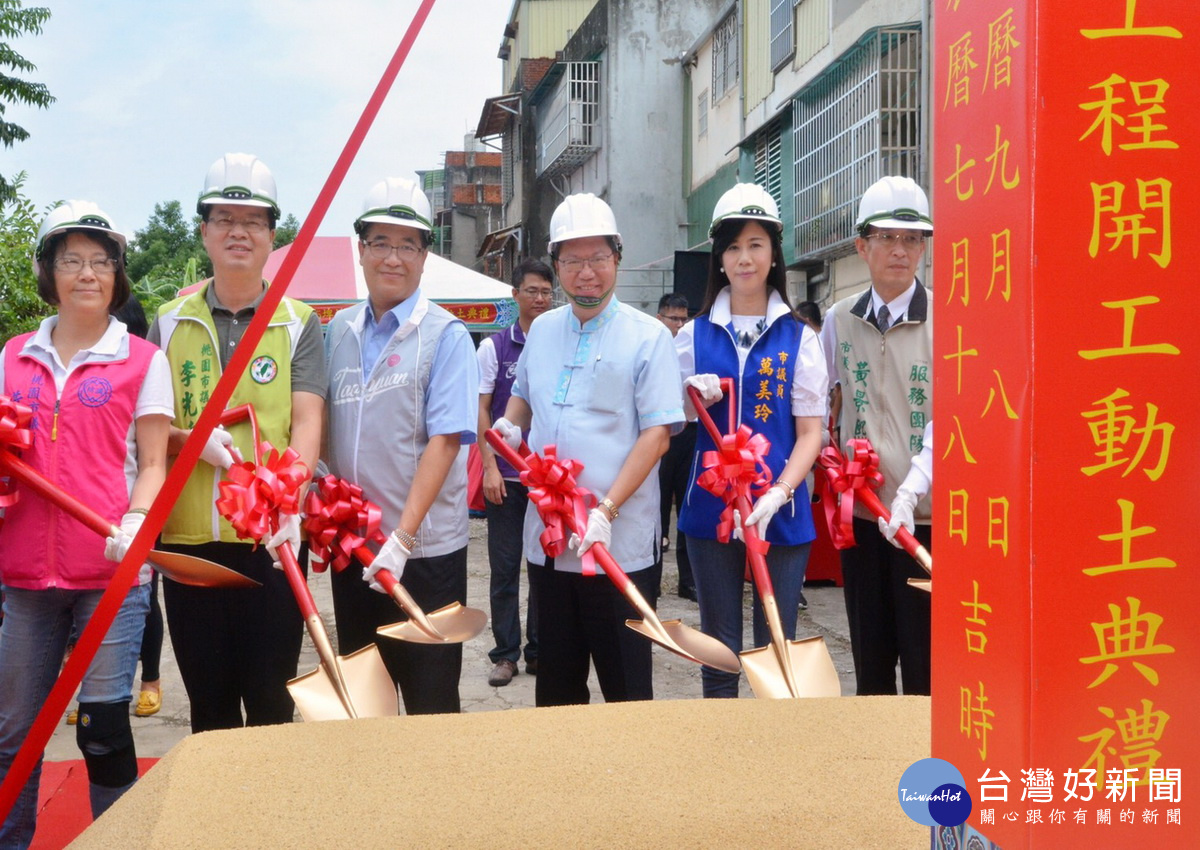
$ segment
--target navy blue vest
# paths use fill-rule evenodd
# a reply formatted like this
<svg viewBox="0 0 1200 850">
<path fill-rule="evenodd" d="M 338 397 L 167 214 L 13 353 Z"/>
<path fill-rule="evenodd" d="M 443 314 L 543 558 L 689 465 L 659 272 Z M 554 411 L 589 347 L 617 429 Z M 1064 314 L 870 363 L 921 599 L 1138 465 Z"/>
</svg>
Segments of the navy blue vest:
<svg viewBox="0 0 1200 850">
<path fill-rule="evenodd" d="M 805 325 L 790 316 L 782 316 L 772 323 L 751 348 L 738 386 L 739 410 L 738 422 L 765 436 L 772 444 L 766 459 L 774 480 L 783 469 L 795 443 L 795 419 L 791 412 L 793 374 Z M 716 539 L 716 526 L 724 503 L 697 484 L 696 479 L 704 470 L 701 459 L 704 452 L 713 450 L 715 446 L 706 429 L 699 426 L 689 486 L 679 520 L 679 528 L 689 537 Z M 696 374 L 713 373 L 723 377 L 737 376 L 738 359 L 732 334 L 729 329 L 715 325 L 705 315 L 695 318 L 693 344 Z M 770 522 L 766 541 L 783 545 L 799 545 L 816 538 L 807 486 L 801 482 L 792 501 L 784 505 Z M 728 424 L 728 399 L 707 408 L 720 431 L 725 434 Z"/>
</svg>

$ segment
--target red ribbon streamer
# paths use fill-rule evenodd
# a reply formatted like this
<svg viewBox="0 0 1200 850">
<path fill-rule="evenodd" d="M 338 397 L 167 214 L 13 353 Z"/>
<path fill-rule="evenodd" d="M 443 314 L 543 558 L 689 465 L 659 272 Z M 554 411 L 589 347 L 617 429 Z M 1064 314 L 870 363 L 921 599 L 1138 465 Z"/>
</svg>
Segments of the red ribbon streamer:
<svg viewBox="0 0 1200 850">
<path fill-rule="evenodd" d="M 764 461 L 771 444 L 763 434 L 754 434 L 748 426 L 743 424 L 731 434 L 723 435 L 715 450 L 704 452 L 700 460 L 705 470 L 697 479 L 698 485 L 724 501 L 725 506 L 718 520 L 717 539 L 721 542 L 728 542 L 734 530 L 734 512 L 738 495 L 745 495 L 749 503 L 769 489 L 773 475 Z M 768 549 L 766 541 L 756 538 L 753 544 L 747 535 L 747 545 L 765 554 Z"/>
<path fill-rule="evenodd" d="M 299 513 L 300 507 L 300 491 L 308 476 L 308 468 L 299 458 L 299 453 L 290 447 L 281 453 L 268 442 L 261 443 L 262 463 L 244 462 L 229 468 L 228 478 L 219 483 L 220 494 L 216 502 L 218 513 L 229 521 L 240 538 L 260 541 L 272 535 L 280 526 L 280 515 Z"/>
<path fill-rule="evenodd" d="M 879 458 L 868 439 L 857 438 L 848 441 L 849 457 L 844 456 L 836 445 L 827 446 L 818 456 L 817 464 L 824 472 L 822 479 L 822 499 L 833 545 L 838 550 L 856 546 L 852 523 L 856 492 L 865 489 L 877 490 L 885 482 L 879 470 Z"/>
<path fill-rule="evenodd" d="M 572 527 L 582 539 L 586 530 L 588 511 L 597 504 L 596 496 L 576 482 L 585 467 L 576 460 L 557 460 L 555 445 L 546 445 L 542 455 L 531 453 L 526 459 L 529 468 L 520 472 L 520 479 L 529 489 L 528 495 L 546 528 L 539 538 L 544 551 L 549 557 L 558 557 L 566 550 Z M 583 574 L 589 576 L 596 575 L 595 561 L 590 549 L 581 557 Z"/>
<path fill-rule="evenodd" d="M 380 528 L 382 509 L 365 498 L 359 486 L 331 474 L 320 479 L 306 497 L 304 527 L 308 535 L 310 550 L 314 558 L 313 570 L 321 573 L 331 564 L 338 573 L 348 566 L 355 550 L 369 542 L 383 542 L 387 539 Z"/>
<path fill-rule="evenodd" d="M 0 451 L 17 451 L 30 448 L 32 444 L 32 434 L 31 427 L 33 419 L 33 413 L 31 408 L 17 402 L 6 396 L 0 395 Z M 16 503 L 19 497 L 19 492 L 9 479 L 0 483 L 0 509 L 8 507 Z M 0 528 L 4 518 L 0 517 Z"/>
<path fill-rule="evenodd" d="M 333 200 L 436 0 L 422 1 L 349 138 L 257 311 L 213 391 L 188 441 L 184 445 L 142 527 L 119 567 L 77 644 L 0 785 L 0 823 L 8 815 L 119 610 L 124 598 L 192 471 L 209 436 L 241 376 L 245 373 L 257 346 Z"/>
</svg>

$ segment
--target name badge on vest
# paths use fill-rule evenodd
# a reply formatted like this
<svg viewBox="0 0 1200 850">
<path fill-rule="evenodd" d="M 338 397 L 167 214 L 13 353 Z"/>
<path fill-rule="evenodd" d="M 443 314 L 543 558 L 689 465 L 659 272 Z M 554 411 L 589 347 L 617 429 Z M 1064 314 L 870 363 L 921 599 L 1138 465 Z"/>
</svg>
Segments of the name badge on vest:
<svg viewBox="0 0 1200 850">
<path fill-rule="evenodd" d="M 278 365 L 274 358 L 264 355 L 253 360 L 250 366 L 250 374 L 253 380 L 259 384 L 267 384 L 274 380 L 278 373 Z"/>
</svg>

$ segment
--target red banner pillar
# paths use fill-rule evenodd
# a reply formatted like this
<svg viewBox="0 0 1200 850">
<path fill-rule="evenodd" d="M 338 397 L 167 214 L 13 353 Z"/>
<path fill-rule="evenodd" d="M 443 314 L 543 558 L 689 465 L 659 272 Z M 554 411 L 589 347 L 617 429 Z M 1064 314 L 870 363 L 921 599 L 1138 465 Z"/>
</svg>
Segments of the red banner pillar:
<svg viewBox="0 0 1200 850">
<path fill-rule="evenodd" d="M 975 803 L 968 826 L 1002 847 L 1192 847 L 1200 830 L 1200 808 L 1186 805 L 1184 775 L 1200 781 L 1194 698 L 1200 683 L 1199 572 L 1193 514 L 1200 463 L 1200 343 L 1196 342 L 1198 241 L 1188 237 L 1190 201 L 1200 197 L 1200 89 L 1194 80 L 1200 24 L 1193 0 L 938 0 L 933 55 L 936 370 L 933 754 L 959 767 Z"/>
</svg>

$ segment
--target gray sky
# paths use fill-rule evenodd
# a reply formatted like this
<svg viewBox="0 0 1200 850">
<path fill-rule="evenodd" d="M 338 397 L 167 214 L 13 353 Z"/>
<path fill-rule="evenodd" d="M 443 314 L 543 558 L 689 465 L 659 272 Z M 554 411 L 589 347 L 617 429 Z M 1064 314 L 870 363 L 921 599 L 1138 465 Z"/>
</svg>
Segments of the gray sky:
<svg viewBox="0 0 1200 850">
<path fill-rule="evenodd" d="M 258 155 L 274 171 L 282 210 L 304 220 L 419 5 L 418 0 L 223 0 L 95 3 L 81 0 L 27 0 L 25 6 L 48 5 L 53 13 L 42 35 L 15 39 L 11 46 L 38 67 L 26 77 L 46 84 L 57 101 L 45 111 L 12 104 L 5 116 L 30 132 L 30 139 L 2 152 L 0 168 L 10 178 L 23 169 L 29 174 L 23 191 L 40 209 L 57 199 L 78 198 L 96 201 L 127 234 L 143 227 L 157 202 L 179 200 L 190 215 L 209 164 L 225 152 L 242 151 Z M 444 150 L 461 149 L 464 134 L 474 130 L 485 98 L 501 93 L 501 62 L 496 58 L 511 0 L 437 0 L 383 107 L 320 228 L 322 235 L 347 235 L 370 185 L 386 176 L 413 176 L 414 170 L 440 167 Z"/>
</svg>

